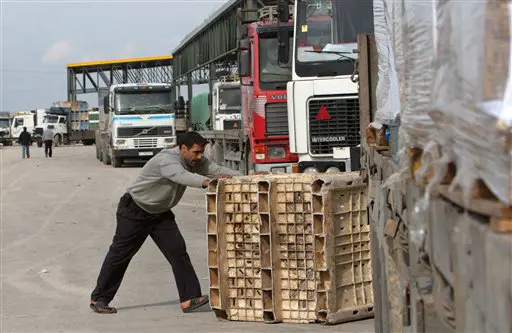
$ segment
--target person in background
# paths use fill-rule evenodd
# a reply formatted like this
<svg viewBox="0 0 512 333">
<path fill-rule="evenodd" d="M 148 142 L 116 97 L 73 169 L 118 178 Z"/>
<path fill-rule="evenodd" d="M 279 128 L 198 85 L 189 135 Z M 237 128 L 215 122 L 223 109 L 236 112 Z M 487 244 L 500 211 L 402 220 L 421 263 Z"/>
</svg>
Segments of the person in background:
<svg viewBox="0 0 512 333">
<path fill-rule="evenodd" d="M 23 132 L 20 134 L 18 142 L 22 147 L 22 158 L 30 158 L 30 152 L 29 147 L 32 143 L 32 139 L 31 135 L 27 131 L 27 127 L 23 127 Z"/>
<path fill-rule="evenodd" d="M 116 294 L 132 257 L 136 254 L 149 235 L 151 237 L 172 267 L 179 295 L 182 311 L 187 313 L 208 303 L 208 296 L 202 295 L 199 281 L 186 249 L 186 245 L 177 224 L 172 210 L 180 201 L 187 187 L 206 188 L 211 179 L 228 178 L 242 173 L 218 165 L 204 157 L 204 152 L 207 142 L 198 132 L 188 132 L 178 138 L 178 147 L 163 150 L 147 162 L 134 182 L 128 187 L 126 192 L 120 199 L 117 210 L 117 225 L 114 237 L 99 273 L 96 286 L 91 295 L 90 308 L 97 313 L 117 313 L 116 308 L 108 306 Z M 152 276 L 147 276 L 147 284 L 151 284 Z"/>
<path fill-rule="evenodd" d="M 44 144 L 45 152 L 45 156 L 51 158 L 52 156 L 52 148 L 54 133 L 54 125 L 48 125 L 47 129 L 44 130 L 42 138 Z"/>
</svg>

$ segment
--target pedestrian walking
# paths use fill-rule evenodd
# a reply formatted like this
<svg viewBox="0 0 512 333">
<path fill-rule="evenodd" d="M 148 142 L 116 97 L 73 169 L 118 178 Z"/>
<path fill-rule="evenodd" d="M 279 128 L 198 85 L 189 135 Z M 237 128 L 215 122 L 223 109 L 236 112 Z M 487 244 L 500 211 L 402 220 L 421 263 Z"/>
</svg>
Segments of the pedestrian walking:
<svg viewBox="0 0 512 333">
<path fill-rule="evenodd" d="M 18 142 L 22 147 L 22 158 L 30 158 L 30 152 L 29 147 L 32 143 L 32 138 L 30 134 L 27 130 L 27 127 L 23 127 L 23 131 L 21 132 L 19 137 Z"/>
<path fill-rule="evenodd" d="M 49 125 L 48 124 L 47 129 L 45 129 L 43 133 L 42 138 L 44 144 L 45 154 L 46 157 L 52 157 L 52 149 L 54 134 L 54 125 Z"/>
<path fill-rule="evenodd" d="M 163 150 L 147 162 L 134 182 L 128 187 L 126 192 L 120 199 L 117 210 L 117 224 L 115 234 L 98 276 L 96 286 L 91 295 L 90 308 L 97 313 L 114 313 L 118 311 L 109 305 L 119 288 L 124 275 L 132 258 L 138 251 L 148 236 L 152 238 L 171 266 L 177 286 L 182 311 L 188 313 L 208 303 L 208 296 L 202 295 L 199 281 L 186 249 L 186 245 L 175 220 L 175 216 L 171 209 L 179 203 L 187 187 L 206 188 L 211 179 L 228 178 L 241 173 L 225 167 L 220 166 L 209 160 L 203 155 L 207 142 L 198 132 L 188 132 L 178 139 L 178 147 Z"/>
</svg>

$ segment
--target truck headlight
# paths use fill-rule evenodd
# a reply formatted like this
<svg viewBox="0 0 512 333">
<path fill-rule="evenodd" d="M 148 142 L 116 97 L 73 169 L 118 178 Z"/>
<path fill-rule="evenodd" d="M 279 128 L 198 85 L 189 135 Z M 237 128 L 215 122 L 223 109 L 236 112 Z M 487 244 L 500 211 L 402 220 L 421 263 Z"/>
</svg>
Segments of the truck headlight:
<svg viewBox="0 0 512 333">
<path fill-rule="evenodd" d="M 286 156 L 286 151 L 284 147 L 269 147 L 268 150 L 268 158 L 272 158 L 276 159 L 283 158 Z"/>
<path fill-rule="evenodd" d="M 126 142 L 126 140 L 116 139 L 115 144 L 118 145 L 124 145 Z"/>
</svg>

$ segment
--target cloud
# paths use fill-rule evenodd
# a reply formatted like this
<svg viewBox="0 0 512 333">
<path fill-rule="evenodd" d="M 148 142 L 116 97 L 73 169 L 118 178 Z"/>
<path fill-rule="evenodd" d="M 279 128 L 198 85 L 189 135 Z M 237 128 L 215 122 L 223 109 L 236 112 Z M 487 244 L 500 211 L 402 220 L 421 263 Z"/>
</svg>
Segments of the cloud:
<svg viewBox="0 0 512 333">
<path fill-rule="evenodd" d="M 59 41 L 54 44 L 49 48 L 47 50 L 44 55 L 42 60 L 44 64 L 48 64 L 58 62 L 58 61 L 70 58 L 75 52 L 73 43 L 69 41 Z"/>
</svg>

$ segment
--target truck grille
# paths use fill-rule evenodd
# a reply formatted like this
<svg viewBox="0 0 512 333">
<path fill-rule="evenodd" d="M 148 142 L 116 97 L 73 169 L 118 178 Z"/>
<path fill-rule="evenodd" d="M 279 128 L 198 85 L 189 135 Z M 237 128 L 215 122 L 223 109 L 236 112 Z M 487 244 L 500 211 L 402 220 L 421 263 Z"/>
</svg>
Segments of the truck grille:
<svg viewBox="0 0 512 333">
<path fill-rule="evenodd" d="M 287 103 L 273 103 L 271 104 L 266 104 L 265 107 L 266 131 L 266 135 L 288 135 L 289 131 L 288 126 Z"/>
<path fill-rule="evenodd" d="M 329 98 L 327 99 L 310 99 L 309 104 L 310 149 L 312 155 L 333 155 L 333 147 L 353 147 L 360 144 L 359 111 L 359 103 L 357 98 L 351 98 L 347 99 L 341 98 Z M 316 119 L 323 106 L 327 112 L 321 112 L 320 119 Z"/>
<path fill-rule="evenodd" d="M 161 126 L 157 127 L 121 127 L 117 129 L 117 136 L 120 138 L 127 138 L 132 137 L 136 135 L 140 137 L 155 136 L 170 136 L 173 134 L 172 127 L 168 126 Z"/>
<path fill-rule="evenodd" d="M 135 138 L 134 140 L 134 144 L 135 148 L 153 148 L 157 147 L 158 139 L 156 138 L 151 138 L 139 139 Z"/>
</svg>

